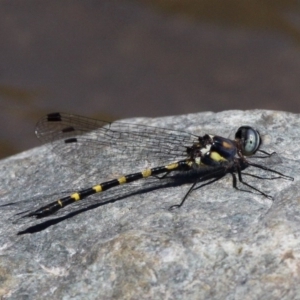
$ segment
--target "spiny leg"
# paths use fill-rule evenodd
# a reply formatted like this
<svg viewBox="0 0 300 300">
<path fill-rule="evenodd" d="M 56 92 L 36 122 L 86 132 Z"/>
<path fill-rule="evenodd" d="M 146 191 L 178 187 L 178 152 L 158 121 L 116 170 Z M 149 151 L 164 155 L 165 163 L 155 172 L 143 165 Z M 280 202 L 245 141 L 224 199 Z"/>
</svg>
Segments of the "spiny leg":
<svg viewBox="0 0 300 300">
<path fill-rule="evenodd" d="M 199 180 L 195 181 L 189 189 L 188 191 L 183 198 L 180 204 L 170 206 L 169 209 L 170 211 L 176 208 L 180 208 L 183 204 L 187 198 L 188 196 L 194 188 L 198 181 Z"/>
<path fill-rule="evenodd" d="M 246 182 L 244 182 L 242 178 L 242 174 L 240 169 L 237 170 L 238 176 L 238 178 L 241 183 L 256 191 L 261 195 L 262 195 L 267 198 L 273 200 L 273 197 L 263 192 L 251 185 Z M 238 188 L 237 185 L 236 175 L 233 173 L 231 173 L 233 177 L 233 187 L 238 190 L 240 190 L 246 192 L 253 193 L 252 191 L 248 191 L 243 189 Z"/>
<path fill-rule="evenodd" d="M 172 210 L 176 208 L 180 208 L 184 203 L 187 198 L 194 188 L 196 184 L 200 181 L 205 181 L 213 176 L 216 178 L 214 178 L 208 182 L 205 183 L 196 188 L 197 189 L 210 184 L 219 180 L 226 175 L 226 174 L 223 169 L 213 172 L 197 179 L 192 185 L 187 192 L 183 198 L 180 204 L 170 206 L 168 210 Z M 218 174 L 219 172 L 219 176 Z"/>
<path fill-rule="evenodd" d="M 237 178 L 235 173 L 231 173 L 233 181 L 232 182 L 233 188 L 235 188 L 237 190 L 249 193 L 253 193 L 253 192 L 248 190 L 242 189 L 237 186 Z M 244 176 L 244 173 L 243 174 Z"/>
<path fill-rule="evenodd" d="M 261 150 L 256 151 L 258 152 L 262 152 L 261 153 L 265 154 L 265 156 L 261 156 L 253 155 L 252 158 L 266 158 L 271 157 L 271 156 L 276 154 L 276 152 L 269 153 L 265 151 Z"/>
<path fill-rule="evenodd" d="M 248 176 L 253 177 L 258 179 L 267 180 L 279 179 L 283 178 L 281 176 L 271 177 L 263 177 L 256 175 L 244 172 L 242 172 L 242 174 Z"/>
<path fill-rule="evenodd" d="M 248 173 L 242 173 L 240 169 L 237 170 L 239 181 L 243 184 L 256 191 L 261 195 L 262 195 L 269 199 L 273 200 L 273 197 L 263 192 L 251 185 L 242 180 L 242 174 L 248 176 L 254 177 L 254 178 L 270 180 L 277 179 L 284 179 L 293 181 L 295 179 L 294 178 L 283 174 L 283 173 L 277 171 L 269 168 L 265 166 L 253 163 L 248 163 L 249 165 L 267 171 L 271 172 L 280 176 L 275 177 L 263 177 L 256 175 Z M 241 191 L 253 193 L 253 192 L 238 188 L 237 185 L 236 175 L 233 173 L 231 173 L 233 177 L 233 187 Z M 274 152 L 269 155 L 276 153 Z M 265 151 L 260 151 L 263 152 Z"/>
<path fill-rule="evenodd" d="M 294 178 L 283 174 L 283 173 L 277 171 L 269 168 L 265 166 L 253 163 L 248 162 L 249 166 L 251 166 L 267 171 L 271 172 L 280 176 L 280 178 L 292 181 L 294 180 Z"/>
</svg>

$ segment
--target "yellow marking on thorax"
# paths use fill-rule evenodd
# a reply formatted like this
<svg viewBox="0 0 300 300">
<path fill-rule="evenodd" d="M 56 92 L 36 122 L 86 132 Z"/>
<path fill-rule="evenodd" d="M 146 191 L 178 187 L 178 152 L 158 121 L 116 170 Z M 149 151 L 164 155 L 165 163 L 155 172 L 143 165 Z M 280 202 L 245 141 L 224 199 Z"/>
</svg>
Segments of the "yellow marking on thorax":
<svg viewBox="0 0 300 300">
<path fill-rule="evenodd" d="M 218 153 L 213 151 L 213 152 L 210 153 L 210 158 L 214 160 L 215 161 L 219 162 L 220 161 L 225 161 L 227 160 Z"/>
<path fill-rule="evenodd" d="M 80 200 L 80 196 L 79 193 L 75 193 L 70 196 L 73 200 L 77 201 Z"/>
<path fill-rule="evenodd" d="M 63 207 L 63 204 L 62 204 L 61 200 L 57 200 L 58 204 L 62 207 Z"/>
<path fill-rule="evenodd" d="M 201 163 L 201 158 L 200 157 L 196 157 L 195 159 L 195 163 L 198 165 L 202 164 Z M 190 167 L 192 167 L 192 163 L 189 163 Z"/>
<path fill-rule="evenodd" d="M 123 184 L 126 183 L 126 177 L 125 176 L 118 178 L 118 180 L 119 184 Z"/>
<path fill-rule="evenodd" d="M 151 176 L 152 172 L 151 169 L 146 169 L 142 171 L 142 176 L 145 178 Z"/>
<path fill-rule="evenodd" d="M 93 187 L 93 190 L 97 193 L 98 193 L 102 191 L 102 186 L 101 185 L 97 185 Z"/>
<path fill-rule="evenodd" d="M 168 170 L 172 170 L 178 168 L 178 163 L 173 163 L 168 165 L 167 165 L 164 167 Z"/>
<path fill-rule="evenodd" d="M 228 143 L 224 141 L 223 140 L 222 145 L 224 148 L 229 148 L 227 149 L 232 148 L 232 144 Z"/>
<path fill-rule="evenodd" d="M 193 162 L 191 161 L 187 161 L 187 165 L 190 167 L 194 166 L 193 165 Z M 196 157 L 195 161 L 197 165 L 198 164 L 197 159 Z"/>
</svg>

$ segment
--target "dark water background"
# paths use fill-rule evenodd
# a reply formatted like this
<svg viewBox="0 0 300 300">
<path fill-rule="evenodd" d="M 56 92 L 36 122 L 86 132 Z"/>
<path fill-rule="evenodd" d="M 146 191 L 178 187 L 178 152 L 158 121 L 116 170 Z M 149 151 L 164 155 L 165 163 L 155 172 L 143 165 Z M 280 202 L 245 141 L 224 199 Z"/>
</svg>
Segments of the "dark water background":
<svg viewBox="0 0 300 300">
<path fill-rule="evenodd" d="M 0 2 L 0 158 L 34 147 L 39 144 L 34 135 L 34 126 L 38 118 L 47 113 L 57 111 L 70 112 L 103 119 L 112 119 L 142 116 L 151 117 L 207 111 L 220 111 L 230 109 L 250 109 L 261 108 L 300 113 L 300 1 L 275 1 L 160 0 L 154 1 L 106 0 L 38 1 L 9 0 Z"/>
</svg>

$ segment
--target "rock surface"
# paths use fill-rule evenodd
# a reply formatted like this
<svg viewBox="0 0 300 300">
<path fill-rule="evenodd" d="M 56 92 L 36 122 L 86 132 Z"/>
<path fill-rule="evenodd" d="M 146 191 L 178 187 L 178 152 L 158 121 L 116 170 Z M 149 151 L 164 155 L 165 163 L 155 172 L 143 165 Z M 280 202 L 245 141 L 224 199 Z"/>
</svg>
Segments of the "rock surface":
<svg viewBox="0 0 300 300">
<path fill-rule="evenodd" d="M 250 111 L 227 111 L 219 113 L 202 113 L 154 119 L 137 119 L 129 121 L 187 131 L 199 135 L 207 133 L 233 137 L 236 129 L 242 125 L 249 125 L 258 129 L 263 137 L 264 143 L 261 149 L 280 154 L 271 167 L 285 174 L 294 177 L 294 181 L 282 180 L 262 180 L 246 177 L 258 188 L 274 197 L 274 202 L 259 195 L 237 191 L 232 188 L 232 177 L 229 175 L 217 182 L 193 191 L 182 208 L 171 212 L 167 207 L 180 202 L 190 185 L 186 183 L 172 186 L 155 186 L 156 180 L 142 180 L 133 185 L 125 185 L 87 199 L 91 207 L 73 206 L 61 214 L 43 220 L 19 219 L 13 214 L 56 200 L 62 191 L 68 192 L 93 185 L 116 175 L 107 170 L 108 178 L 100 178 L 91 170 L 79 169 L 73 166 L 66 168 L 46 145 L 0 161 L 0 231 L 1 275 L 0 298 L 8 299 L 150 299 L 299 299 L 300 257 L 300 115 L 273 111 L 254 110 Z M 119 167 L 124 174 L 133 172 L 118 165 L 118 157 L 111 157 L 111 163 Z M 247 172 L 261 176 L 270 174 L 248 168 Z M 106 205 L 96 205 L 106 201 Z"/>
</svg>

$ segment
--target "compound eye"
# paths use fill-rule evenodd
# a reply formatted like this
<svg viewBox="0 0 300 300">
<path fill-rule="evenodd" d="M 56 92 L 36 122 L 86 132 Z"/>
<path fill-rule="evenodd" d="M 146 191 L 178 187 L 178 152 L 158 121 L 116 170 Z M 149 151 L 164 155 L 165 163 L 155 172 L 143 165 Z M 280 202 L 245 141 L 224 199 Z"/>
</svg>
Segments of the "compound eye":
<svg viewBox="0 0 300 300">
<path fill-rule="evenodd" d="M 235 136 L 235 137 L 237 141 L 238 139 L 241 144 L 241 150 L 242 154 L 246 156 L 250 156 L 254 154 L 258 149 L 261 143 L 261 139 L 259 134 L 258 131 L 249 126 L 243 126 L 238 129 L 238 130 Z"/>
</svg>

